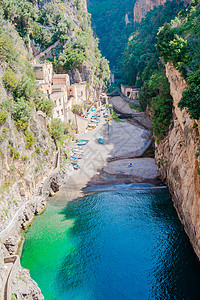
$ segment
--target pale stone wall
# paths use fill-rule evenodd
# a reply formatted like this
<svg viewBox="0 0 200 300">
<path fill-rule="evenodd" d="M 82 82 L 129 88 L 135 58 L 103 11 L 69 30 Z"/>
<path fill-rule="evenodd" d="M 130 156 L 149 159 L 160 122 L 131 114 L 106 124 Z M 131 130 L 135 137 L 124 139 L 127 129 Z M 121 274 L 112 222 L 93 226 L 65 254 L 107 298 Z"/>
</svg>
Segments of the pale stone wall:
<svg viewBox="0 0 200 300">
<path fill-rule="evenodd" d="M 62 122 L 66 121 L 65 110 L 65 105 L 66 101 L 65 94 L 62 92 L 58 92 L 60 93 L 55 93 L 51 94 L 50 98 L 54 103 L 55 107 L 53 109 L 53 118 L 59 118 Z"/>
<path fill-rule="evenodd" d="M 44 83 L 50 83 L 52 82 L 53 72 L 53 68 L 52 63 L 45 63 L 41 64 L 33 64 L 33 70 L 35 74 L 36 79 L 42 81 Z"/>
<path fill-rule="evenodd" d="M 70 84 L 70 78 L 68 74 L 55 74 L 53 77 L 53 85 L 64 85 L 69 86 Z"/>
<path fill-rule="evenodd" d="M 76 124 L 78 133 L 83 133 L 86 129 L 88 125 L 88 120 L 80 116 L 76 115 L 70 110 L 68 110 L 66 114 L 67 120 L 70 120 Z"/>
</svg>

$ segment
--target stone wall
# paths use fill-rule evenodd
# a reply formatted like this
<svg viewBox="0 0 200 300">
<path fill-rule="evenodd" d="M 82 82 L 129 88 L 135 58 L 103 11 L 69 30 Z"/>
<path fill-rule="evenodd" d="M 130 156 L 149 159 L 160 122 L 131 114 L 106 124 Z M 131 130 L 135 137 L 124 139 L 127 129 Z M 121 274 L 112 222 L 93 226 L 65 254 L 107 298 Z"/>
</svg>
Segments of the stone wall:
<svg viewBox="0 0 200 300">
<path fill-rule="evenodd" d="M 70 110 L 68 111 L 67 112 L 67 120 L 71 120 L 72 122 L 76 124 L 77 128 L 77 133 L 83 133 L 86 129 L 88 125 L 88 120 L 78 115 L 76 115 Z"/>
<path fill-rule="evenodd" d="M 198 153 L 199 143 L 200 124 L 194 128 L 193 124 L 194 122 L 185 110 L 181 111 L 178 107 L 178 102 L 180 101 L 183 92 L 187 86 L 186 82 L 183 80 L 180 74 L 169 62 L 166 66 L 166 73 L 170 83 L 170 91 L 174 101 L 173 104 L 174 105 L 173 118 L 168 134 L 165 139 L 156 145 L 155 154 L 156 161 L 161 179 L 166 183 L 173 198 L 173 201 L 181 221 L 196 253 L 200 260 L 200 187 L 199 164 L 199 159 L 194 154 Z"/>
</svg>

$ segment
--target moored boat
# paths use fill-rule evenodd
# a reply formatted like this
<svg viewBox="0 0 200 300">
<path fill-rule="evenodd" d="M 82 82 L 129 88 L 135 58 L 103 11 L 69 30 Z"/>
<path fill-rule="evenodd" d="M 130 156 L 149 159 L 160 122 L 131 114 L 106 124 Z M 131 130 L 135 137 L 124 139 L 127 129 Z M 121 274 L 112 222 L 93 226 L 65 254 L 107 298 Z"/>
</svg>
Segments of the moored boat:
<svg viewBox="0 0 200 300">
<path fill-rule="evenodd" d="M 78 147 L 79 146 L 83 146 L 87 144 L 87 142 L 81 141 L 79 142 L 77 142 Z"/>
<path fill-rule="evenodd" d="M 86 139 L 76 139 L 76 142 L 84 142 L 88 143 L 90 141 Z"/>
</svg>

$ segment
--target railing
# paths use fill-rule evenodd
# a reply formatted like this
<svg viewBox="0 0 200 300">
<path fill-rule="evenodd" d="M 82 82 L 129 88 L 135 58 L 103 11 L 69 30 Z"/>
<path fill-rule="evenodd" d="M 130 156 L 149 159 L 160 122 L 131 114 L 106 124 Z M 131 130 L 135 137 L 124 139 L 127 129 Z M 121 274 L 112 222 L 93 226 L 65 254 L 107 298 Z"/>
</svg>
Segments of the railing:
<svg viewBox="0 0 200 300">
<path fill-rule="evenodd" d="M 12 255 L 14 256 L 5 257 L 4 259 L 4 263 L 13 263 L 13 266 L 12 266 L 7 278 L 6 281 L 4 289 L 4 300 L 11 300 L 12 294 L 11 286 L 12 282 L 12 278 L 14 271 L 16 267 L 16 266 L 20 266 L 20 260 L 18 255 Z M 18 299 L 20 300 L 21 297 L 19 292 L 19 296 Z"/>
</svg>

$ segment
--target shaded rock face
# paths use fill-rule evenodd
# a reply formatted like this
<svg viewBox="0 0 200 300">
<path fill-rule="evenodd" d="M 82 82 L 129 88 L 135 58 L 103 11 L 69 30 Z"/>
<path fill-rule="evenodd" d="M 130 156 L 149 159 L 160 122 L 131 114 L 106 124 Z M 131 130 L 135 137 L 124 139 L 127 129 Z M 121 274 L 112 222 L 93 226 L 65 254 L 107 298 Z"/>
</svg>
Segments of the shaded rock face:
<svg viewBox="0 0 200 300">
<path fill-rule="evenodd" d="M 165 4 L 167 0 L 136 0 L 136 2 L 134 8 L 134 21 L 137 22 L 142 22 L 140 21 L 144 18 L 148 11 L 152 10 L 155 6 L 163 5 Z M 183 0 L 184 5 L 186 5 L 190 3 L 190 0 Z"/>
<path fill-rule="evenodd" d="M 181 98 L 183 92 L 187 86 L 185 81 L 181 77 L 178 71 L 174 69 L 172 65 L 168 63 L 166 66 L 166 73 L 170 83 L 170 88 L 171 94 L 174 100 L 174 106 L 173 119 L 166 138 L 156 146 L 155 155 L 157 165 L 160 178 L 167 184 L 172 195 L 174 204 L 176 208 L 181 221 L 183 223 L 185 230 L 199 259 L 200 257 L 200 179 L 200 175 L 198 175 L 199 159 L 195 153 L 199 153 L 199 142 L 200 122 L 197 127 L 193 128 L 193 120 L 190 119 L 189 115 L 185 110 L 181 111 L 177 106 Z"/>
</svg>

